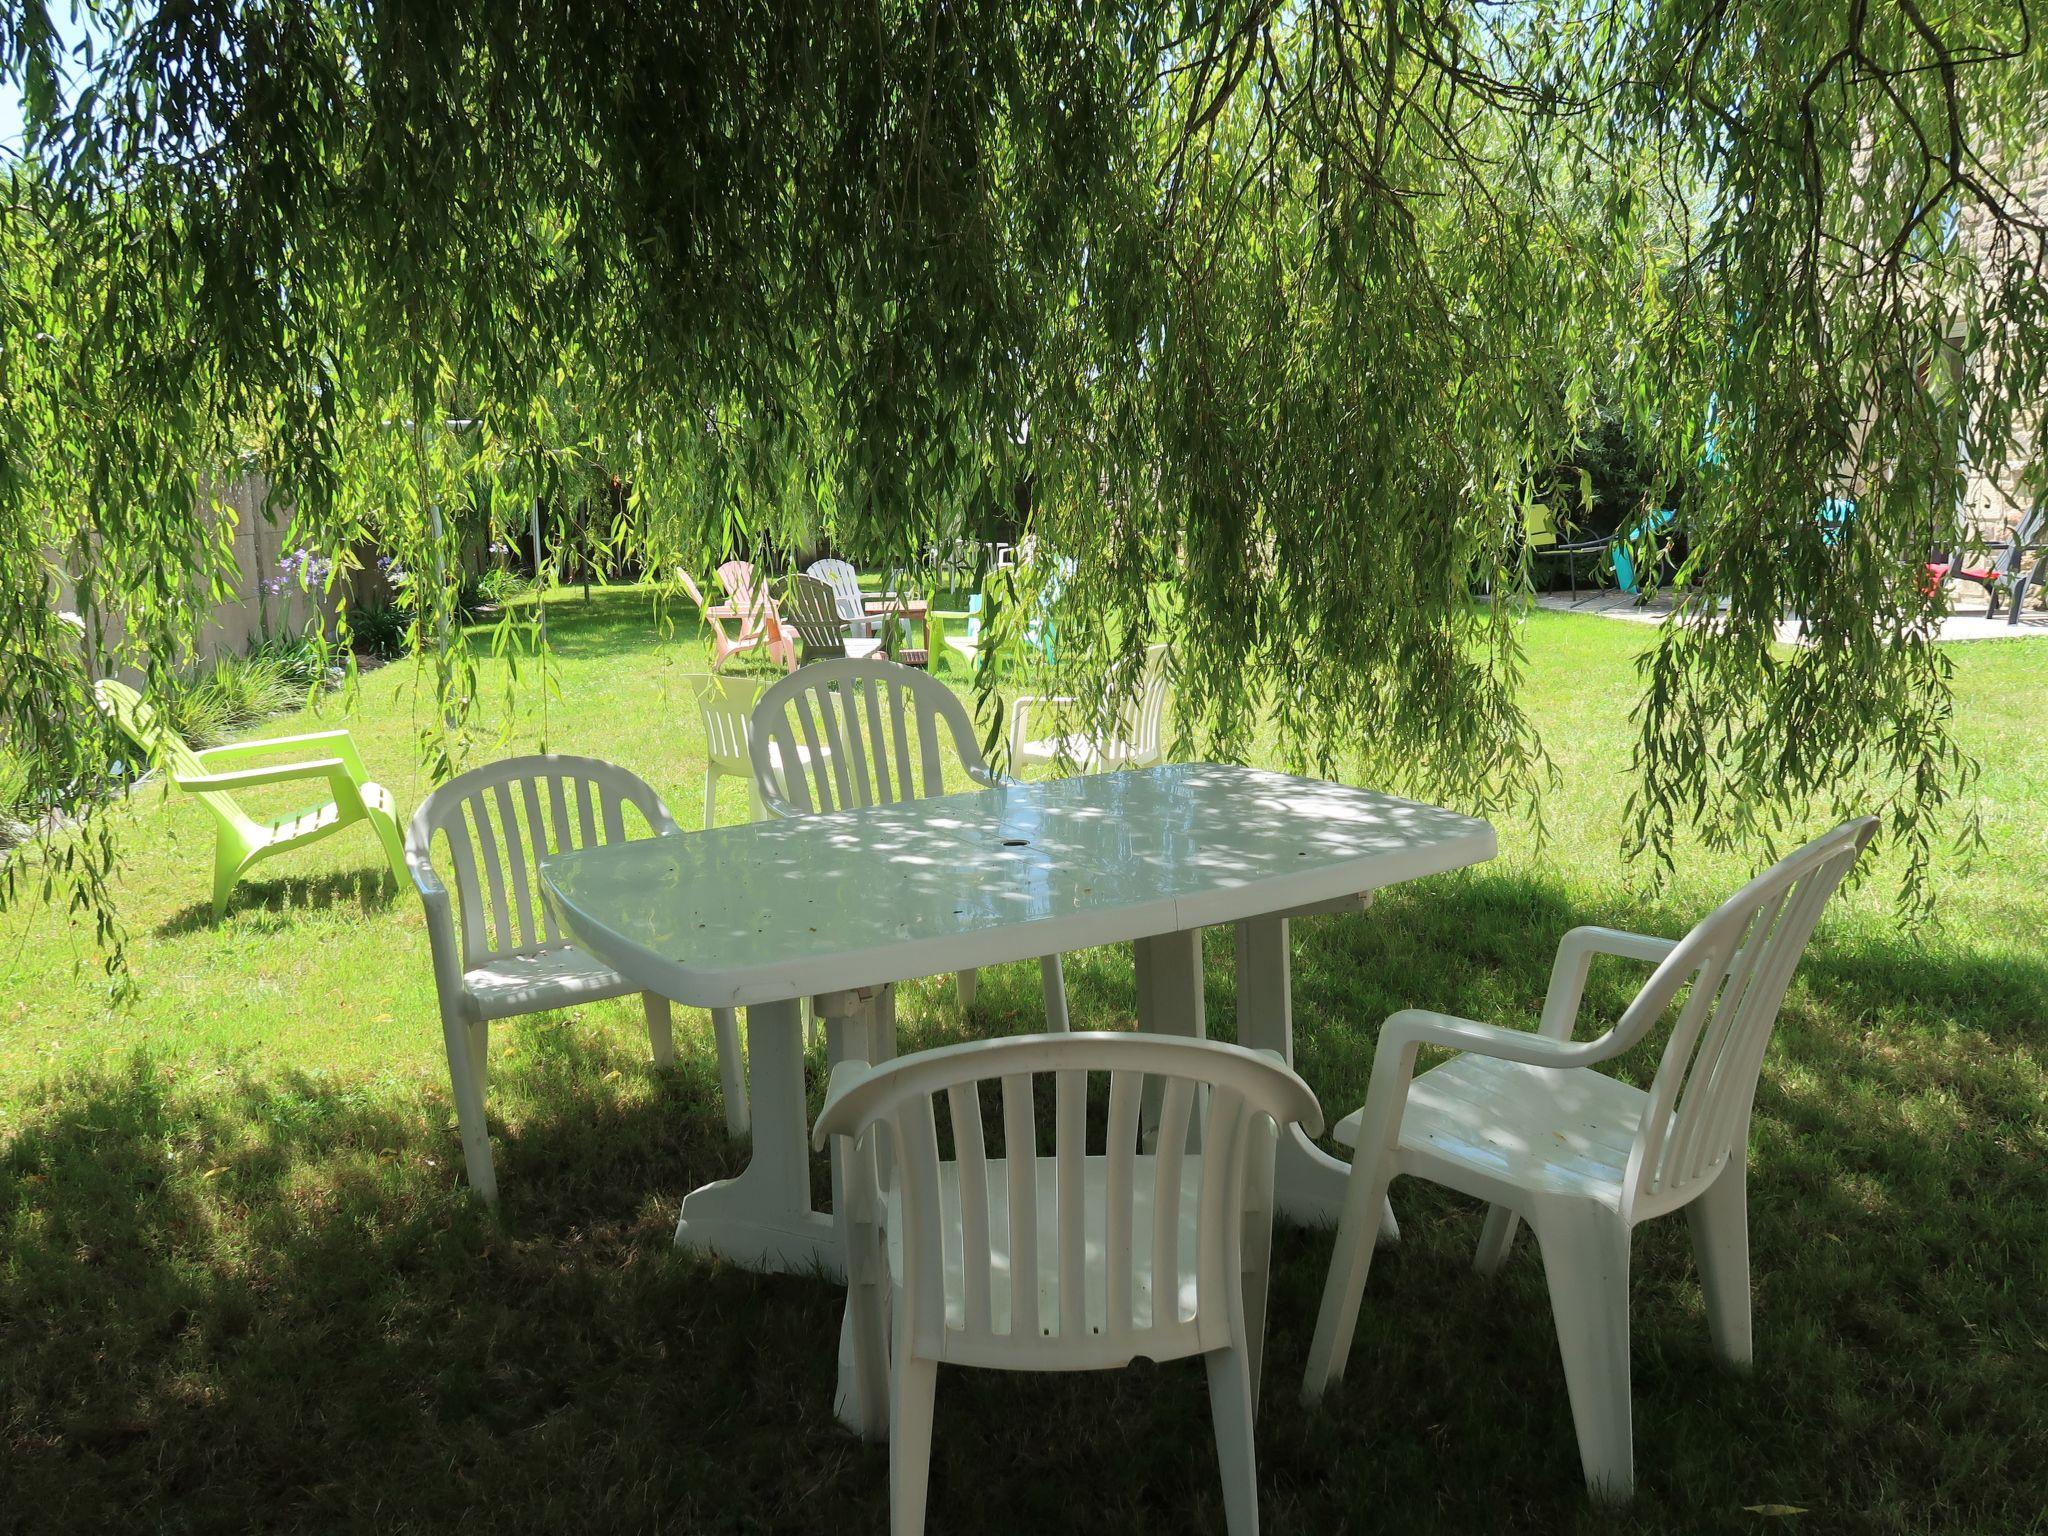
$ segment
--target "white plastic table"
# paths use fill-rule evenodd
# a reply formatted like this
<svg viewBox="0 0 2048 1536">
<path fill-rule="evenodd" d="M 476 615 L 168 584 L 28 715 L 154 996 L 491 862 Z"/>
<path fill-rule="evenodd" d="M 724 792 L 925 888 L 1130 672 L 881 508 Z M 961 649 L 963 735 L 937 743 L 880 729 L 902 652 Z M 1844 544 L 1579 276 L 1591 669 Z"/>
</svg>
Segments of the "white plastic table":
<svg viewBox="0 0 2048 1536">
<path fill-rule="evenodd" d="M 1134 941 L 1142 1029 L 1204 1034 L 1200 929 L 1238 924 L 1239 1041 L 1292 1056 L 1288 916 L 1350 902 L 1378 888 L 1480 862 L 1495 854 L 1494 830 L 1483 820 L 1361 789 L 1228 765 L 1175 765 L 972 792 L 848 813 L 756 823 L 614 844 L 541 861 L 545 895 L 572 939 L 640 987 L 693 1007 L 747 1007 L 753 1127 L 752 1162 L 738 1177 L 699 1188 L 685 1198 L 676 1241 L 767 1270 L 844 1272 L 844 1243 L 832 1217 L 812 1208 L 799 1000 L 1118 942 Z M 1347 1169 L 1296 1132 L 1282 1147 L 1276 1171 L 1276 1208 L 1296 1220 L 1335 1222 Z"/>
</svg>

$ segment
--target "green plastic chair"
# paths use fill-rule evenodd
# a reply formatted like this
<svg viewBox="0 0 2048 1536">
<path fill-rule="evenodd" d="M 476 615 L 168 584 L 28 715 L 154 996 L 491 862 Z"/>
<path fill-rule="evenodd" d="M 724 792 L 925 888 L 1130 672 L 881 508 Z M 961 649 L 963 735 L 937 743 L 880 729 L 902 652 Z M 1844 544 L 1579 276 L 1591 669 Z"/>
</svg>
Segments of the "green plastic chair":
<svg viewBox="0 0 2048 1536">
<path fill-rule="evenodd" d="M 235 885 L 250 868 L 270 856 L 311 843 L 356 822 L 369 821 L 382 841 L 390 868 L 402 886 L 407 874 L 392 794 L 369 778 L 348 731 L 335 730 L 227 745 L 196 752 L 127 684 L 108 679 L 93 685 L 97 704 L 140 751 L 148 755 L 180 789 L 195 796 L 213 813 L 216 824 L 215 872 L 212 908 L 216 920 L 223 914 Z M 270 784 L 325 779 L 333 796 L 325 805 L 273 820 L 254 819 L 237 804 L 231 792 Z M 220 766 L 284 749 L 319 746 L 324 756 L 268 766 L 220 771 Z"/>
</svg>

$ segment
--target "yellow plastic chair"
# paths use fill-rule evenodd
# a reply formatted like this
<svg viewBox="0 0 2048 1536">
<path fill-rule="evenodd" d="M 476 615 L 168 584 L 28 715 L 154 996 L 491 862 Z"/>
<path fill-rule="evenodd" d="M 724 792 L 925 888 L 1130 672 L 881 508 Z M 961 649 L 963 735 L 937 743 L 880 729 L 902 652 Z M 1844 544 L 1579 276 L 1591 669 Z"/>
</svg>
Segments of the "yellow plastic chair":
<svg viewBox="0 0 2048 1536">
<path fill-rule="evenodd" d="M 217 825 L 212 909 L 215 920 L 223 914 L 235 885 L 250 868 L 273 855 L 312 843 L 356 822 L 369 821 L 382 843 L 394 878 L 403 883 L 407 873 L 391 792 L 370 779 L 348 731 L 334 730 L 232 744 L 196 752 L 128 685 L 106 678 L 93 685 L 98 706 L 180 789 L 193 795 L 213 813 Z M 235 801 L 233 791 L 302 780 L 325 780 L 332 798 L 322 805 L 277 819 L 261 820 L 246 813 Z M 319 748 L 321 757 L 221 772 L 223 766 L 283 751 Z"/>
</svg>

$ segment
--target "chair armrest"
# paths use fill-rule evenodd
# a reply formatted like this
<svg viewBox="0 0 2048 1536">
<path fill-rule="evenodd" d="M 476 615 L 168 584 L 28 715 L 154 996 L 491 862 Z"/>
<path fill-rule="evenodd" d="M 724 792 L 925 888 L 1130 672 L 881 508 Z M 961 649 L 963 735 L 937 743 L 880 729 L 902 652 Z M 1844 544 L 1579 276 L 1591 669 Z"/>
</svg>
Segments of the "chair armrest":
<svg viewBox="0 0 2048 1536">
<path fill-rule="evenodd" d="M 315 745 L 330 746 L 332 757 L 341 761 L 359 781 L 368 776 L 350 734 L 345 728 L 282 737 L 253 740 L 205 749 L 196 754 L 202 763 L 210 764 L 214 761 L 229 761 L 285 748 L 302 748 Z"/>
<path fill-rule="evenodd" d="M 461 950 L 455 929 L 450 896 L 430 864 L 408 847 L 407 866 L 423 904 L 438 1002 L 444 1016 L 467 1017 Z"/>
<path fill-rule="evenodd" d="M 832 1069 L 828 1082 L 826 1098 L 818 1118 L 812 1139 L 813 1148 L 823 1150 L 833 1135 L 854 1135 L 861 1128 L 857 1123 L 837 1123 L 852 1120 L 844 1108 L 848 1096 L 861 1084 L 873 1075 L 877 1068 L 871 1063 L 854 1059 L 841 1062 Z"/>
<path fill-rule="evenodd" d="M 1537 1033 L 1560 1041 L 1571 1039 L 1593 956 L 1602 954 L 1654 965 L 1662 962 L 1676 946 L 1676 941 L 1594 926 L 1580 926 L 1568 932 L 1559 943 Z"/>
<path fill-rule="evenodd" d="M 1547 1037 L 1532 1031 L 1509 1028 L 1426 1010 L 1410 1009 L 1391 1015 L 1382 1029 L 1375 1059 L 1376 1076 L 1382 1059 L 1408 1050 L 1411 1063 L 1413 1048 L 1424 1044 L 1528 1064 L 1551 1067 L 1576 1067 L 1602 1058 L 1601 1041 L 1579 1043 Z"/>
<path fill-rule="evenodd" d="M 341 787 L 353 784 L 346 765 L 340 758 L 330 757 L 268 767 L 205 775 L 172 775 L 172 782 L 182 789 L 194 792 L 232 791 L 271 784 L 325 778 L 335 789 L 336 799 L 341 797 Z"/>
</svg>

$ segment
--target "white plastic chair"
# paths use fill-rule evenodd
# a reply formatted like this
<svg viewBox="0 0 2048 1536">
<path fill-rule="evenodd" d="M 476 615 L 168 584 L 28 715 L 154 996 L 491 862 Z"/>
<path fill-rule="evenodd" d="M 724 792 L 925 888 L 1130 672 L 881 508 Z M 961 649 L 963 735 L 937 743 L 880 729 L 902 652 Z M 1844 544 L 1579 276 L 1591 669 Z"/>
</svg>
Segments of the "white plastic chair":
<svg viewBox="0 0 2048 1536">
<path fill-rule="evenodd" d="M 1275 1127 L 1298 1123 L 1318 1135 L 1322 1116 L 1312 1091 L 1274 1055 L 1205 1040 L 1128 1033 L 1028 1035 L 925 1051 L 878 1066 L 849 1060 L 834 1069 L 814 1145 L 887 1126 L 896 1172 L 884 1198 L 852 1144 L 842 1144 L 852 1202 L 849 1230 L 849 1299 L 856 1356 L 871 1390 L 879 1382 L 885 1337 L 892 1357 L 886 1376 L 892 1531 L 902 1536 L 923 1531 L 938 1364 L 1046 1372 L 1120 1368 L 1139 1356 L 1162 1361 L 1200 1354 L 1206 1363 L 1228 1531 L 1247 1536 L 1259 1529 L 1254 1427 L 1269 1260 Z M 1157 1155 L 1139 1151 L 1140 1106 L 1150 1089 L 1163 1103 Z M 1052 1089 L 1052 1150 L 1042 1155 L 1036 1103 L 1046 1077 Z M 1001 1106 L 1000 1156 L 988 1144 L 981 1106 L 984 1086 Z M 939 1157 L 934 1098 L 943 1098 L 953 1156 Z M 1108 1080 L 1091 1133 L 1090 1077 Z M 1199 1150 L 1186 1149 L 1191 1119 L 1200 1126 Z"/>
<path fill-rule="evenodd" d="M 704 829 L 710 829 L 716 822 L 716 795 L 718 782 L 725 777 L 741 777 L 747 786 L 752 820 L 760 820 L 767 812 L 754 780 L 750 752 L 752 711 L 764 685 L 760 678 L 717 674 L 699 674 L 690 679 L 696 694 L 707 742 L 707 767 L 704 809 Z"/>
<path fill-rule="evenodd" d="M 406 836 L 406 864 L 424 905 L 449 1066 L 469 1179 L 481 1198 L 495 1204 L 497 1189 L 484 1109 L 490 1021 L 623 996 L 637 989 L 625 978 L 564 939 L 540 892 L 536 862 L 549 854 L 625 840 L 629 806 L 654 836 L 673 833 L 677 825 L 661 800 L 645 782 L 615 765 L 584 757 L 545 755 L 507 759 L 458 775 L 432 792 L 417 810 Z M 731 1010 L 715 1010 L 714 1019 L 729 1132 L 745 1135 L 748 1119 L 736 1021 Z M 663 1067 L 674 1062 L 669 1000 L 652 993 L 642 993 L 653 1060 Z M 454 903 L 432 860 L 436 836 L 444 840 L 453 874 Z"/>
<path fill-rule="evenodd" d="M 1683 1208 L 1690 1218 L 1714 1347 L 1731 1365 L 1748 1366 L 1752 1356 L 1746 1193 L 1747 1133 L 1755 1088 L 1784 992 L 1818 916 L 1878 825 L 1864 817 L 1818 838 L 1756 877 L 1677 942 L 1599 928 L 1575 928 L 1560 943 L 1538 1030 L 1533 1034 L 1419 1010 L 1395 1013 L 1381 1031 L 1365 1105 L 1332 1133 L 1357 1150 L 1307 1369 L 1303 1397 L 1312 1402 L 1344 1371 L 1388 1183 L 1400 1173 L 1422 1177 L 1491 1203 L 1474 1263 L 1482 1274 L 1498 1269 L 1523 1218 L 1535 1229 L 1546 1272 L 1584 1474 L 1595 1493 L 1624 1498 L 1633 1490 L 1628 1273 L 1631 1228 Z M 1591 958 L 1600 953 L 1657 967 L 1613 1029 L 1589 1043 L 1571 1041 Z M 1635 1047 L 1675 1003 L 1678 1013 L 1648 1092 L 1590 1069 Z M 1418 1077 L 1412 1069 L 1422 1044 L 1464 1053 Z"/>
<path fill-rule="evenodd" d="M 849 625 L 849 634 L 860 637 L 873 637 L 874 623 L 866 614 L 865 599 L 855 567 L 848 562 L 837 559 L 821 559 L 806 568 L 807 575 L 824 582 L 832 589 L 839 614 Z"/>
<path fill-rule="evenodd" d="M 808 815 L 897 803 L 946 793 L 943 779 L 946 761 L 956 761 L 974 784 L 990 788 L 1004 782 L 988 768 L 966 708 L 949 688 L 925 672 L 879 658 L 826 660 L 808 665 L 770 685 L 755 707 L 750 751 L 756 786 L 769 810 L 779 816 Z M 1040 960 L 1048 1027 L 1066 1030 L 1067 1012 L 1060 956 Z M 975 972 L 957 972 L 961 1005 L 970 1006 L 975 992 Z M 782 764 L 797 763 L 800 771 L 785 775 Z"/>
<path fill-rule="evenodd" d="M 1129 661 L 1115 663 L 1105 681 L 1105 696 L 1090 729 L 1034 740 L 1028 738 L 1028 719 L 1034 706 L 1075 707 L 1080 701 L 1071 697 L 1023 695 L 1012 706 L 1010 749 L 1013 764 L 1068 763 L 1082 773 L 1151 767 L 1164 762 L 1163 722 L 1170 691 L 1167 645 L 1157 644 L 1146 649 L 1133 684 Z"/>
</svg>

